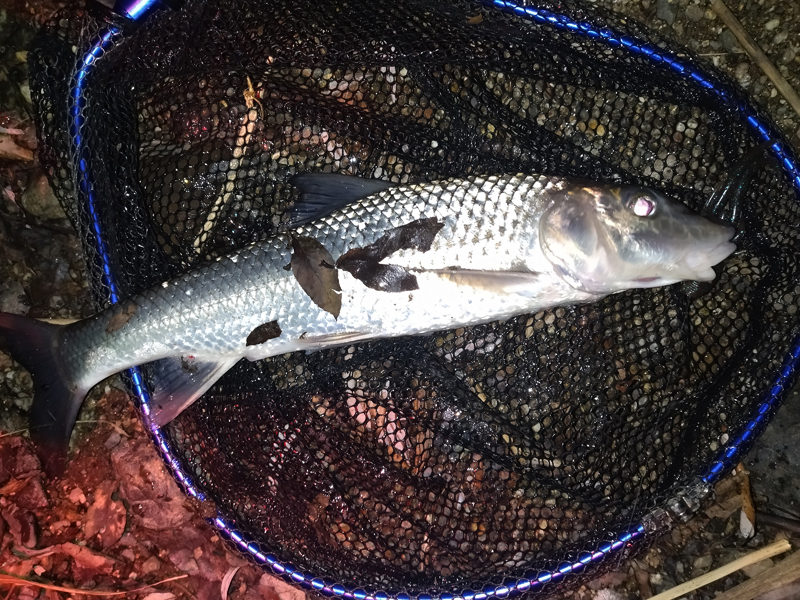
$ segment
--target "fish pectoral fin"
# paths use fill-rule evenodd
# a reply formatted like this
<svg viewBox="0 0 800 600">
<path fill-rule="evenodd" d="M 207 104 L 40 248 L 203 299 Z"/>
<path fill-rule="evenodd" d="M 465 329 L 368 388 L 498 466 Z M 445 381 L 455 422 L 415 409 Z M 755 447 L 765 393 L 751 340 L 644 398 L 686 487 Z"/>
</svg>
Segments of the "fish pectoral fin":
<svg viewBox="0 0 800 600">
<path fill-rule="evenodd" d="M 526 271 L 494 271 L 446 269 L 442 270 L 427 271 L 435 274 L 444 279 L 461 286 L 467 286 L 477 289 L 487 290 L 496 293 L 515 294 L 523 296 L 530 296 L 536 293 L 541 276 L 539 273 Z"/>
<path fill-rule="evenodd" d="M 291 183 L 300 190 L 300 197 L 290 212 L 288 224 L 294 226 L 305 224 L 327 215 L 342 207 L 395 186 L 391 182 L 339 174 L 325 173 L 303 173 L 295 176 L 291 179 Z"/>
<path fill-rule="evenodd" d="M 166 425 L 200 397 L 204 393 L 223 375 L 239 361 L 238 357 L 226 358 L 219 361 L 206 361 L 196 360 L 190 357 L 171 357 L 151 363 L 150 368 L 152 374 L 153 388 L 150 397 L 150 419 L 160 427 Z"/>
</svg>

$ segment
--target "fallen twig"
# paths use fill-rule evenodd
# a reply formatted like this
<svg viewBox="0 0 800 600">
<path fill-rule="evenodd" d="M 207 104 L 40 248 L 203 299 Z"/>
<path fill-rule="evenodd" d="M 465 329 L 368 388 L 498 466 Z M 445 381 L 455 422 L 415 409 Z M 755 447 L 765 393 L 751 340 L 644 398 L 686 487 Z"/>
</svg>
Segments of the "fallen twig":
<svg viewBox="0 0 800 600">
<path fill-rule="evenodd" d="M 751 600 L 789 584 L 800 578 L 800 552 L 795 552 L 773 567 L 755 576 L 749 580 L 716 597 L 716 600 Z"/>
<path fill-rule="evenodd" d="M 127 438 L 132 437 L 127 432 L 114 422 L 108 420 L 102 419 L 97 419 L 95 420 L 80 420 L 75 422 L 75 424 L 88 424 L 105 423 L 111 426 L 118 433 L 123 436 Z"/>
<path fill-rule="evenodd" d="M 125 595 L 146 590 L 155 586 L 179 579 L 188 578 L 187 574 L 171 577 L 152 584 L 146 585 L 136 589 L 119 591 L 109 590 L 85 590 L 77 588 L 70 588 L 47 583 L 29 580 L 21 577 L 4 574 L 0 574 L 0 585 L 11 585 L 12 589 L 18 586 L 27 586 L 34 587 L 73 594 L 80 594 L 96 596 L 114 596 Z"/>
<path fill-rule="evenodd" d="M 757 510 L 756 513 L 756 517 L 762 525 L 770 526 L 795 533 L 800 533 L 800 520 L 780 516 Z"/>
<path fill-rule="evenodd" d="M 731 31 L 750 57 L 772 82 L 778 91 L 787 101 L 798 115 L 800 115 L 800 97 L 778 70 L 754 40 L 724 3 L 723 0 L 712 0 L 711 7 Z"/>
<path fill-rule="evenodd" d="M 27 432 L 29 430 L 26 428 L 22 429 L 5 433 L 1 434 L 0 435 L 0 439 L 6 437 L 12 436 Z"/>
<path fill-rule="evenodd" d="M 710 572 L 654 596 L 649 600 L 672 600 L 680 597 L 694 590 L 709 584 L 747 566 L 790 550 L 792 545 L 786 540 L 780 540 L 744 556 Z M 715 600 L 721 600 L 720 596 Z"/>
</svg>

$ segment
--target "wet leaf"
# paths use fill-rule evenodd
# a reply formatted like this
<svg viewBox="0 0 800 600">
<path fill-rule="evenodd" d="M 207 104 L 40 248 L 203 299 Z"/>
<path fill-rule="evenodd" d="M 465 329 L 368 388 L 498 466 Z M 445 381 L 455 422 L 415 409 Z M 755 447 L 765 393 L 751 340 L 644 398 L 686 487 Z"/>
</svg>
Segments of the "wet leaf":
<svg viewBox="0 0 800 600">
<path fill-rule="evenodd" d="M 271 339 L 278 337 L 283 333 L 277 321 L 273 319 L 273 321 L 260 325 L 253 330 L 248 336 L 246 340 L 246 345 L 248 346 L 261 344 Z"/>
<path fill-rule="evenodd" d="M 110 334 L 118 330 L 128 323 L 135 314 L 138 309 L 138 306 L 132 302 L 129 302 L 111 317 L 106 328 L 106 332 Z"/>
<path fill-rule="evenodd" d="M 379 262 L 400 250 L 409 249 L 424 252 L 430 250 L 433 240 L 444 224 L 433 218 L 417 220 L 390 230 L 372 244 L 361 248 L 353 248 L 340 257 L 336 264 L 337 268 L 347 271 L 369 288 L 387 292 L 406 292 L 418 289 L 417 277 L 402 267 Z"/>
<path fill-rule="evenodd" d="M 291 245 L 292 249 L 291 270 L 301 287 L 316 305 L 338 318 L 341 308 L 341 289 L 337 272 L 331 254 L 317 241 L 311 238 L 303 237 L 292 237 Z"/>
<path fill-rule="evenodd" d="M 94 500 L 87 512 L 83 524 L 84 533 L 89 539 L 99 534 L 101 544 L 104 549 L 114 545 L 121 537 L 124 532 L 126 521 L 126 510 L 123 503 L 112 498 L 112 494 L 117 490 L 118 482 L 107 480 L 98 485 L 94 493 Z"/>
</svg>

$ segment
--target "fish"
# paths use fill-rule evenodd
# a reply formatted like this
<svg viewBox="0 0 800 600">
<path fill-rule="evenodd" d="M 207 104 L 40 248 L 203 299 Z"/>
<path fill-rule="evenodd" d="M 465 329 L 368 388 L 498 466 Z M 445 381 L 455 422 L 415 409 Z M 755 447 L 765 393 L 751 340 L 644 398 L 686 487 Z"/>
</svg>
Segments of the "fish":
<svg viewBox="0 0 800 600">
<path fill-rule="evenodd" d="M 159 427 L 169 423 L 241 359 L 256 360 L 289 352 L 310 351 L 369 340 L 427 333 L 500 320 L 557 306 L 591 302 L 625 290 L 669 285 L 683 281 L 712 281 L 715 267 L 735 251 L 733 226 L 706 219 L 673 198 L 647 187 L 601 183 L 536 174 L 502 174 L 398 185 L 384 181 L 340 174 L 306 173 L 292 177 L 300 195 L 284 230 L 123 300 L 89 318 L 64 326 L 0 312 L 0 346 L 30 372 L 35 388 L 29 429 L 49 474 L 64 469 L 70 435 L 82 401 L 91 388 L 109 376 L 134 366 L 153 363 L 158 382 L 151 394 L 151 419 Z"/>
</svg>

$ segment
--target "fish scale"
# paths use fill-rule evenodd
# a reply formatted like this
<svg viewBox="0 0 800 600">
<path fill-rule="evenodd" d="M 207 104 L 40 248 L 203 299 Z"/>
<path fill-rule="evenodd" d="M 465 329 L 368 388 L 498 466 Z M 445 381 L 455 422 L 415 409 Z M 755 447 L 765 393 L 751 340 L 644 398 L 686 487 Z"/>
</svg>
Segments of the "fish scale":
<svg viewBox="0 0 800 600">
<path fill-rule="evenodd" d="M 11 339 L 14 353 L 31 356 L 24 364 L 38 381 L 46 377 L 51 381 L 35 397 L 31 420 L 41 445 L 51 444 L 52 454 L 62 456 L 80 403 L 89 389 L 106 377 L 133 366 L 154 363 L 157 385 L 151 396 L 154 422 L 163 426 L 194 401 L 241 358 L 255 360 L 298 350 L 310 351 L 356 341 L 417 334 L 488 322 L 555 306 L 591 301 L 624 289 L 664 285 L 686 279 L 710 280 L 715 275 L 711 267 L 733 252 L 733 228 L 708 221 L 676 201 L 644 188 L 622 188 L 540 175 L 511 174 L 399 186 L 339 175 L 307 174 L 293 180 L 301 191 L 295 227 L 144 291 L 88 319 L 59 328 L 0 313 L 0 341 Z M 342 293 L 340 310 L 305 285 L 328 275 L 333 266 Z M 313 260 L 293 255 L 295 246 L 312 248 Z M 328 253 L 333 265 L 322 265 L 319 252 Z M 25 337 L 36 341 L 36 352 L 25 345 Z M 635 214 L 634 206 L 648 209 L 646 216 Z"/>
</svg>

